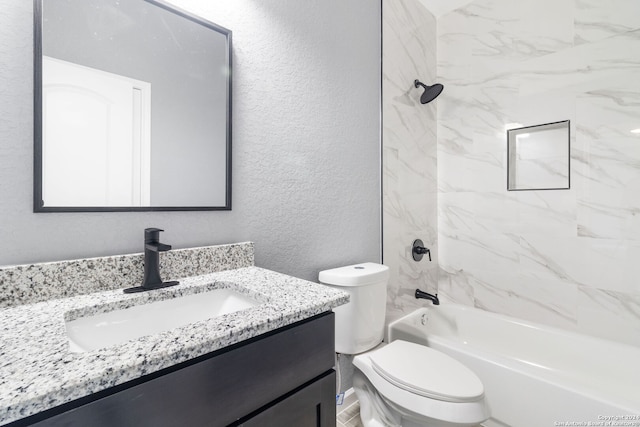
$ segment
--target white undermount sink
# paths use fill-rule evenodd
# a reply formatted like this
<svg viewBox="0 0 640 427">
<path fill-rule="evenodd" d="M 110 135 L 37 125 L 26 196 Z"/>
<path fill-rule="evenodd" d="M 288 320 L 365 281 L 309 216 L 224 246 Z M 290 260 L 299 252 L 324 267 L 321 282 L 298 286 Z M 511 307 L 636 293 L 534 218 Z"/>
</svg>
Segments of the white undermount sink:
<svg viewBox="0 0 640 427">
<path fill-rule="evenodd" d="M 256 306 L 258 302 L 251 298 L 230 289 L 216 289 L 211 291 L 203 292 L 150 303 L 80 318 L 66 322 L 66 330 L 72 352 L 86 352 L 119 344 L 129 340 L 166 331 L 200 321 Z"/>
</svg>

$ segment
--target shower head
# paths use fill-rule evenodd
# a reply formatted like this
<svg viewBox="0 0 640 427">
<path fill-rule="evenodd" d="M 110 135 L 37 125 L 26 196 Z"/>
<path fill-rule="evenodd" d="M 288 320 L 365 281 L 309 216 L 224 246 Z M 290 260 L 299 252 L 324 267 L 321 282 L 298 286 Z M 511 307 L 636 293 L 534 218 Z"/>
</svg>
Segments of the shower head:
<svg viewBox="0 0 640 427">
<path fill-rule="evenodd" d="M 443 90 L 443 85 L 438 83 L 431 86 L 428 86 L 422 83 L 418 80 L 414 80 L 414 85 L 417 89 L 421 85 L 425 90 L 420 99 L 420 103 L 424 104 L 428 103 L 435 99 Z"/>
</svg>

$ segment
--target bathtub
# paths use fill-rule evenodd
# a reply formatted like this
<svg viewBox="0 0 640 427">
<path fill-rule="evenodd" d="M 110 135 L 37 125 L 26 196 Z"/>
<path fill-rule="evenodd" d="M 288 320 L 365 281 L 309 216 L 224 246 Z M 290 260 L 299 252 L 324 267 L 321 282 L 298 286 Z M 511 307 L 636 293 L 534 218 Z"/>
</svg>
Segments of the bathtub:
<svg viewBox="0 0 640 427">
<path fill-rule="evenodd" d="M 443 352 L 462 362 L 477 374 L 485 386 L 485 395 L 491 410 L 491 419 L 482 425 L 489 427 L 505 426 L 520 427 L 573 426 L 625 426 L 640 427 L 640 348 L 583 335 L 487 312 L 478 309 L 452 304 L 445 304 L 417 310 L 406 316 L 391 323 L 387 330 L 389 340 L 401 339 L 426 345 Z M 424 369 L 437 369 L 437 366 L 425 366 Z"/>
</svg>

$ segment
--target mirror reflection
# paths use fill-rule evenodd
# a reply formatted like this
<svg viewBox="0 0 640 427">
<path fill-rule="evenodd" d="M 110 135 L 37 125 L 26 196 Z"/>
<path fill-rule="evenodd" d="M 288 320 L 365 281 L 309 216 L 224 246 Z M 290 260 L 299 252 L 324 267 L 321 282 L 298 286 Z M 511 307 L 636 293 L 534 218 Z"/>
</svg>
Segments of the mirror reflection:
<svg viewBox="0 0 640 427">
<path fill-rule="evenodd" d="M 230 31 L 154 0 L 40 0 L 36 8 L 36 130 L 35 211 L 112 210 L 169 210 L 230 209 Z"/>
</svg>

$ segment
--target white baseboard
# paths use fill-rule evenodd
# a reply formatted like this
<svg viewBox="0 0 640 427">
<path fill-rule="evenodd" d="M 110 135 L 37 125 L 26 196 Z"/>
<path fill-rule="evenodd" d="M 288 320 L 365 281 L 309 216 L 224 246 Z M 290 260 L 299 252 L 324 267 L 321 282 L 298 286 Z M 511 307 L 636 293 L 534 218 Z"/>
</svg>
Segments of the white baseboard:
<svg viewBox="0 0 640 427">
<path fill-rule="evenodd" d="M 344 398 L 342 403 L 341 405 L 337 405 L 337 411 L 338 413 L 346 409 L 352 405 L 353 403 L 357 402 L 357 397 L 353 388 L 349 388 L 351 389 L 346 390 L 344 394 Z"/>
</svg>

